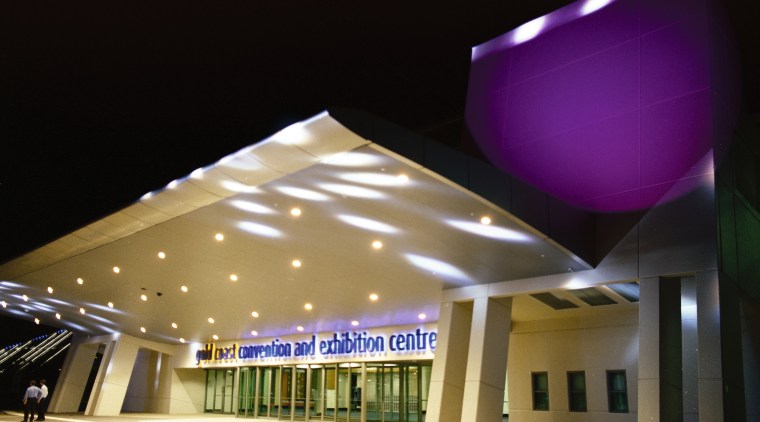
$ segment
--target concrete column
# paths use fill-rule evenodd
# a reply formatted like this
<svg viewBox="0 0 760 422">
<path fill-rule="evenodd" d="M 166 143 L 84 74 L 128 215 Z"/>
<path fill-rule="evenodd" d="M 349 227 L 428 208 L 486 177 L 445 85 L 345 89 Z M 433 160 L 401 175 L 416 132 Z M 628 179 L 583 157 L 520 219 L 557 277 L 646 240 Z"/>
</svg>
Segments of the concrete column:
<svg viewBox="0 0 760 422">
<path fill-rule="evenodd" d="M 659 308 L 659 277 L 640 279 L 639 324 L 639 352 L 638 375 L 638 421 L 660 421 L 660 334 L 659 327 L 660 321 Z"/>
<path fill-rule="evenodd" d="M 441 306 L 438 325 L 438 335 L 434 359 L 431 372 L 426 421 L 431 422 L 459 422 L 462 414 L 462 406 L 464 391 L 466 365 L 469 343 L 472 312 L 469 304 L 450 302 L 443 302 Z"/>
<path fill-rule="evenodd" d="M 698 376 L 699 400 L 699 421 L 718 421 L 723 420 L 723 388 L 721 345 L 720 312 L 718 274 L 716 270 L 696 273 L 696 288 L 698 332 L 698 356 L 699 361 Z"/>
<path fill-rule="evenodd" d="M 497 299 L 487 298 L 477 298 L 474 303 L 465 382 L 461 421 L 466 422 L 501 422 L 507 366 L 507 358 L 511 321 L 512 298 Z"/>
<path fill-rule="evenodd" d="M 170 413 L 172 392 L 172 378 L 174 367 L 174 357 L 165 353 L 160 353 L 159 356 L 157 371 L 158 382 L 155 408 L 155 412 L 160 413 Z"/>
<path fill-rule="evenodd" d="M 682 350 L 683 422 L 699 422 L 698 371 L 698 355 L 699 351 L 698 340 L 697 308 L 696 291 L 696 281 L 694 277 L 683 277 L 681 281 L 681 312 Z"/>
<path fill-rule="evenodd" d="M 75 336 L 72 341 L 70 348 L 68 352 L 60 375 L 51 399 L 49 407 L 49 411 L 53 413 L 60 413 L 77 412 L 81 401 L 92 366 L 98 350 L 99 345 L 95 344 L 82 344 L 83 337 Z"/>
<path fill-rule="evenodd" d="M 107 344 L 103 358 L 85 414 L 89 416 L 115 416 L 120 414 L 138 352 L 139 348 L 137 344 L 129 342 L 122 337 Z"/>
</svg>

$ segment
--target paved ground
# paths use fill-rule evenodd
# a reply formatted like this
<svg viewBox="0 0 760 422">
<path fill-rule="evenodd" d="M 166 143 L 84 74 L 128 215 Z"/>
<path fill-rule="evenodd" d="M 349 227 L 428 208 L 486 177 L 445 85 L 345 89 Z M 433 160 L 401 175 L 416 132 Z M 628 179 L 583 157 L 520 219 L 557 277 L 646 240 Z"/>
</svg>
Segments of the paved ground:
<svg viewBox="0 0 760 422">
<path fill-rule="evenodd" d="M 129 413 L 114 417 L 101 417 L 85 416 L 79 413 L 63 414 L 54 414 L 48 413 L 45 420 L 51 422 L 85 422 L 89 421 L 110 422 L 114 421 L 129 422 L 157 421 L 168 422 L 180 422 L 184 421 L 201 422 L 218 422 L 234 420 L 236 418 L 231 415 L 211 415 L 207 414 L 195 415 L 171 415 L 159 414 Z M 0 411 L 0 421 L 14 421 L 18 422 L 23 420 L 23 413 L 16 411 Z"/>
</svg>

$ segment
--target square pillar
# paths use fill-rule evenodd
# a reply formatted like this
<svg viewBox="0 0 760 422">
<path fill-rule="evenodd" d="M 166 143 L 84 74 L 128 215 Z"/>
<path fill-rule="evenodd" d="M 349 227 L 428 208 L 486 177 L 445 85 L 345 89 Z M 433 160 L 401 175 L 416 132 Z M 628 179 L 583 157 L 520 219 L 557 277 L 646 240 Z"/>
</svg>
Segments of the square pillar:
<svg viewBox="0 0 760 422">
<path fill-rule="evenodd" d="M 699 421 L 722 421 L 724 416 L 723 399 L 723 374 L 721 350 L 721 319 L 718 277 L 717 271 L 709 271 L 696 274 L 697 319 L 698 335 L 698 374 L 699 404 Z"/>
<path fill-rule="evenodd" d="M 103 358 L 85 413 L 89 416 L 115 416 L 120 414 L 138 352 L 139 348 L 137 344 L 129 342 L 122 337 L 108 343 Z"/>
<path fill-rule="evenodd" d="M 439 316 L 437 344 L 431 372 L 426 421 L 431 422 L 459 422 L 462 414 L 462 405 L 464 390 L 466 367 L 463 363 L 467 361 L 471 325 L 472 311 L 468 303 L 442 302 Z"/>
<path fill-rule="evenodd" d="M 639 324 L 639 352 L 638 375 L 638 417 L 640 421 L 660 421 L 660 314 L 659 291 L 659 277 L 640 279 Z"/>
<path fill-rule="evenodd" d="M 58 381 L 51 398 L 49 408 L 49 412 L 56 413 L 69 413 L 78 411 L 88 378 L 98 351 L 99 344 L 85 344 L 81 343 L 82 338 L 75 335 L 68 352 Z"/>
<path fill-rule="evenodd" d="M 512 298 L 494 299 L 486 297 L 475 299 L 473 310 L 463 401 L 461 421 L 466 422 L 474 421 L 481 422 L 501 422 L 504 396 L 504 389 L 506 377 L 509 339 L 511 322 Z"/>
</svg>

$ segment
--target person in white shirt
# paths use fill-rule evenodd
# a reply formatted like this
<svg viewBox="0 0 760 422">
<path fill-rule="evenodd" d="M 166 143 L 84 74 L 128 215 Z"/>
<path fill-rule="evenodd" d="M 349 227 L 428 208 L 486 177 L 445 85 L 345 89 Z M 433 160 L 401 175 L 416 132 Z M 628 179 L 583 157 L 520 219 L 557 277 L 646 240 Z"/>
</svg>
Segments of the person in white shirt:
<svg viewBox="0 0 760 422">
<path fill-rule="evenodd" d="M 37 411 L 38 415 L 36 421 L 45 421 L 45 414 L 47 402 L 48 390 L 45 379 L 41 379 L 40 382 L 41 397 L 38 402 L 37 407 Z"/>
<path fill-rule="evenodd" d="M 24 410 L 24 422 L 30 422 L 34 420 L 34 415 L 36 408 L 36 406 L 41 398 L 42 394 L 42 390 L 36 386 L 36 380 L 31 380 L 23 398 Z"/>
</svg>

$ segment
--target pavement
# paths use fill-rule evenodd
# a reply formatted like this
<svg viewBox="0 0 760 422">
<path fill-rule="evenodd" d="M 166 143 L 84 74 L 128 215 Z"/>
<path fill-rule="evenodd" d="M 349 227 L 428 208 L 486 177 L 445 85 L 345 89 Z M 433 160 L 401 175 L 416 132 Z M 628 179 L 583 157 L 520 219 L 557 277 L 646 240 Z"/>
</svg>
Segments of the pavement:
<svg viewBox="0 0 760 422">
<path fill-rule="evenodd" d="M 236 419 L 234 415 L 195 414 L 189 415 L 177 415 L 142 413 L 124 413 L 118 416 L 86 416 L 80 413 L 47 413 L 44 421 L 55 422 L 85 422 L 89 421 L 110 422 L 141 422 L 145 421 L 180 422 L 186 421 L 199 422 L 215 422 L 230 421 Z M 23 412 L 13 411 L 0 411 L 0 421 L 13 421 L 18 422 L 23 420 Z"/>
</svg>

